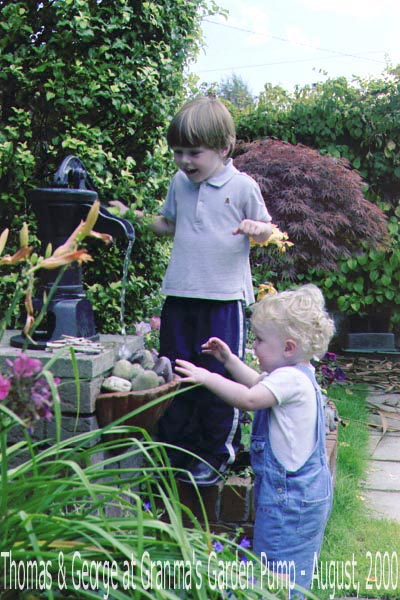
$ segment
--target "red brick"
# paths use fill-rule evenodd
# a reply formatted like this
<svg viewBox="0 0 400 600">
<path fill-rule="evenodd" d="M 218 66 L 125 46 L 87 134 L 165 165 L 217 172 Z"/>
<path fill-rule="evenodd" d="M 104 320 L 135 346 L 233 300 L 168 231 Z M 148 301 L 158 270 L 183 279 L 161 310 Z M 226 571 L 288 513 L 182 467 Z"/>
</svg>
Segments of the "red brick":
<svg viewBox="0 0 400 600">
<path fill-rule="evenodd" d="M 202 502 L 209 522 L 214 522 L 219 520 L 220 490 L 223 484 L 222 482 L 218 482 L 216 485 L 196 487 L 188 483 L 180 482 L 178 486 L 181 503 L 188 507 L 193 514 L 200 522 L 204 521 L 203 515 Z M 201 499 L 200 502 L 199 495 Z"/>
<path fill-rule="evenodd" d="M 251 501 L 252 481 L 250 477 L 245 478 L 237 476 L 232 476 L 226 481 L 221 493 L 221 501 L 220 520 L 224 522 L 235 522 L 239 523 L 248 521 L 250 517 L 251 507 L 250 505 Z"/>
</svg>

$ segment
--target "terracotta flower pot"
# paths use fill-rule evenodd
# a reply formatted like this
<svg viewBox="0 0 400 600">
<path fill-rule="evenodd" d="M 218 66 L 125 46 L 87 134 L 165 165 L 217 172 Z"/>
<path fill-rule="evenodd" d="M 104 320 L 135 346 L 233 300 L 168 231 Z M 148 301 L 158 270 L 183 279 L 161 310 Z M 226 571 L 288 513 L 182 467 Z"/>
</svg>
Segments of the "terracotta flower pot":
<svg viewBox="0 0 400 600">
<path fill-rule="evenodd" d="M 147 404 L 156 399 L 169 394 L 178 390 L 180 383 L 180 378 L 176 375 L 172 381 L 158 387 L 141 391 L 121 392 L 109 392 L 99 394 L 96 399 L 96 413 L 98 422 L 100 427 L 104 427 L 108 425 L 121 417 Z M 153 432 L 157 423 L 165 411 L 172 401 L 173 396 L 171 396 L 164 401 L 158 403 L 123 421 L 120 425 L 126 425 L 139 427 L 145 429 L 151 433 Z M 108 439 L 119 439 L 124 438 L 135 437 L 130 433 L 116 435 L 112 434 L 107 434 Z"/>
</svg>

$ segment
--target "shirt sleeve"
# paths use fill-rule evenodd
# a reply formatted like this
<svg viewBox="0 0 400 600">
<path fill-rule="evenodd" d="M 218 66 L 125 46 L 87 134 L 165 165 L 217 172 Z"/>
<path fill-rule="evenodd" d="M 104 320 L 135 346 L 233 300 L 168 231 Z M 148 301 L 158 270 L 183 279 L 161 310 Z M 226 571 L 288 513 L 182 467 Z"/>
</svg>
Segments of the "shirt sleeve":
<svg viewBox="0 0 400 600">
<path fill-rule="evenodd" d="M 176 210 L 175 187 L 175 176 L 171 182 L 169 186 L 165 201 L 161 209 L 161 213 L 165 218 L 174 223 L 176 222 Z"/>
<path fill-rule="evenodd" d="M 249 181 L 248 190 L 245 207 L 246 218 L 256 221 L 267 222 L 271 222 L 272 219 L 267 209 L 258 184 L 254 179 L 247 175 Z"/>
<path fill-rule="evenodd" d="M 286 404 L 295 403 L 302 397 L 304 389 L 312 388 L 312 385 L 306 375 L 294 367 L 281 367 L 264 376 L 260 382 L 263 385 L 268 388 L 275 397 L 278 405 L 282 406 Z"/>
</svg>

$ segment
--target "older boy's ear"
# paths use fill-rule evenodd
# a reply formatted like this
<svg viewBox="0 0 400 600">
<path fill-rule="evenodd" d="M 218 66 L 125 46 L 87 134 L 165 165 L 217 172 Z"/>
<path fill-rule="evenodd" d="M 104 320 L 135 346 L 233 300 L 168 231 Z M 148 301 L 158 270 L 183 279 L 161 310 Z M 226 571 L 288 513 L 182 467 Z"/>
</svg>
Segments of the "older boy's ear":
<svg viewBox="0 0 400 600">
<path fill-rule="evenodd" d="M 225 159 L 230 154 L 232 149 L 230 145 L 225 148 L 221 149 L 221 157 Z"/>
<path fill-rule="evenodd" d="M 287 353 L 289 355 L 293 355 L 294 353 L 297 349 L 297 342 L 294 340 L 290 338 L 286 340 L 285 345 L 285 353 Z"/>
</svg>

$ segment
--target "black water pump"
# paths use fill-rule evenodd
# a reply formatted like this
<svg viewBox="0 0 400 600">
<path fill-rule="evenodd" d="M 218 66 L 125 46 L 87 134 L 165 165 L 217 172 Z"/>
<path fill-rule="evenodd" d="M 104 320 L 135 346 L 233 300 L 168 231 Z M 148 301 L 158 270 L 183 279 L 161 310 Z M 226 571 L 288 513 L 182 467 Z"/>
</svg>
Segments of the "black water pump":
<svg viewBox="0 0 400 600">
<path fill-rule="evenodd" d="M 29 198 L 38 222 L 38 235 L 42 245 L 42 254 L 50 243 L 54 249 L 63 244 L 79 224 L 87 215 L 92 205 L 99 198 L 82 162 L 75 156 L 70 155 L 64 159 L 54 176 L 54 187 L 44 188 L 36 188 L 30 191 Z M 97 340 L 92 305 L 86 297 L 82 283 L 82 268 L 76 261 L 66 269 L 57 285 L 47 308 L 46 330 L 34 334 L 34 345 L 29 344 L 30 348 L 43 349 L 49 341 L 60 339 L 64 335 Z M 113 215 L 101 204 L 98 218 L 95 227 L 96 231 L 118 237 L 124 237 L 132 243 L 135 238 L 135 232 L 132 224 L 126 220 Z M 38 294 L 34 301 L 36 310 L 43 301 L 43 293 L 49 294 L 55 284 L 59 270 L 42 270 L 38 290 Z M 20 347 L 27 344 L 23 335 L 12 337 L 10 345 Z"/>
</svg>

